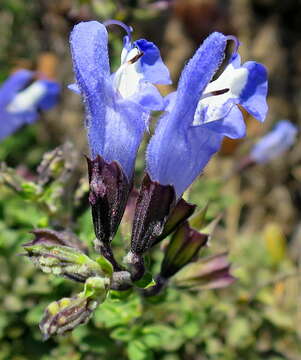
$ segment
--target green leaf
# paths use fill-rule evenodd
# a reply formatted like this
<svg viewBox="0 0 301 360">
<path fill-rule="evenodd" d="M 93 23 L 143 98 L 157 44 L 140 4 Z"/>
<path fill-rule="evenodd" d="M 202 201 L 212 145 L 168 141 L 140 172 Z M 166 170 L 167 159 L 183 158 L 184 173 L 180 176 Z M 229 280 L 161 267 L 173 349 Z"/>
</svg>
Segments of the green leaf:
<svg viewBox="0 0 301 360">
<path fill-rule="evenodd" d="M 113 339 L 125 342 L 129 342 L 133 337 L 133 333 L 131 331 L 130 332 L 128 327 L 119 327 L 111 332 L 110 335 Z"/>
<path fill-rule="evenodd" d="M 105 257 L 101 256 L 97 258 L 96 261 L 100 266 L 103 272 L 110 277 L 112 276 L 113 272 L 113 267 L 110 261 L 108 261 Z"/>
<path fill-rule="evenodd" d="M 250 322 L 247 318 L 239 317 L 238 317 L 231 322 L 227 332 L 227 341 L 230 346 L 233 346 L 241 349 L 245 348 L 251 344 L 253 340 L 252 328 L 252 324 Z"/>
<path fill-rule="evenodd" d="M 100 306 L 95 312 L 94 321 L 96 326 L 100 328 L 106 327 L 111 328 L 117 326 L 128 326 L 134 321 L 142 315 L 141 303 L 137 296 L 131 296 L 127 301 L 127 302 L 109 299 Z"/>
<path fill-rule="evenodd" d="M 162 324 L 155 325 L 150 325 L 143 328 L 142 332 L 143 336 L 143 341 L 150 346 L 157 346 L 156 343 L 162 349 L 169 351 L 177 350 L 183 343 L 185 339 L 180 331 L 178 331 L 170 326 Z"/>
<path fill-rule="evenodd" d="M 123 300 L 127 299 L 132 293 L 134 291 L 131 289 L 124 291 L 110 290 L 110 296 L 112 300 Z"/>
<path fill-rule="evenodd" d="M 155 280 L 153 278 L 151 273 L 150 272 L 146 272 L 143 277 L 139 280 L 134 282 L 135 286 L 145 289 L 154 286 L 156 284 Z"/>
<path fill-rule="evenodd" d="M 32 182 L 25 182 L 21 184 L 21 190 L 20 194 L 24 199 L 33 200 L 40 194 L 42 190 L 41 187 L 36 184 Z"/>
<path fill-rule="evenodd" d="M 127 350 L 129 359 L 132 360 L 150 360 L 154 359 L 154 357 L 152 351 L 142 342 L 138 340 L 134 340 L 129 343 L 128 346 Z"/>
</svg>

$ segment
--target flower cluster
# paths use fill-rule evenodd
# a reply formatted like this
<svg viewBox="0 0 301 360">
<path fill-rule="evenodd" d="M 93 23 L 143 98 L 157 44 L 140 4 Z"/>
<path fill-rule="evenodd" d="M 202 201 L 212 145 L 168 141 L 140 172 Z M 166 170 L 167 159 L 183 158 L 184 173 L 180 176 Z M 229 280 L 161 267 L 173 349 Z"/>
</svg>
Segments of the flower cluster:
<svg viewBox="0 0 301 360">
<path fill-rule="evenodd" d="M 41 324 L 44 335 L 60 334 L 87 320 L 95 306 L 104 301 L 109 290 L 122 290 L 139 287 L 143 296 L 156 296 L 182 268 L 188 269 L 192 264 L 194 268 L 186 278 L 186 283 L 196 287 L 211 288 L 224 287 L 235 281 L 230 274 L 230 267 L 225 254 L 191 264 L 206 245 L 216 220 L 208 228 L 205 221 L 206 208 L 198 212 L 195 206 L 186 202 L 182 196 L 184 192 L 201 173 L 212 156 L 218 151 L 225 136 L 236 139 L 245 136 L 246 129 L 239 105 L 260 121 L 264 121 L 267 111 L 267 74 L 264 66 L 252 61 L 242 64 L 238 52 L 239 43 L 235 37 L 215 32 L 206 39 L 182 71 L 177 90 L 163 99 L 155 84 L 171 84 L 169 72 L 163 61 L 156 45 L 144 39 L 132 41 L 131 35 L 132 29 L 119 21 L 112 20 L 102 24 L 94 21 L 80 23 L 74 27 L 70 39 L 72 58 L 76 81 L 69 88 L 81 95 L 86 109 L 86 126 L 91 155 L 87 158 L 90 185 L 89 198 L 96 238 L 94 247 L 101 257 L 93 261 L 74 243 L 67 243 L 61 233 L 35 231 L 36 240 L 25 246 L 28 255 L 41 270 L 67 277 L 85 284 L 85 291 L 72 298 L 51 304 Z M 148 127 L 151 111 L 163 111 L 146 150 L 146 172 L 138 192 L 133 187 L 134 169 L 138 148 Z M 121 265 L 115 260 L 111 244 L 123 216 L 132 221 L 130 250 Z M 111 73 L 108 52 L 108 28 L 112 25 L 120 25 L 126 32 L 123 43 L 120 65 L 116 72 Z M 160 272 L 154 280 L 149 276 L 144 263 L 144 256 L 150 249 L 168 236 L 170 240 L 166 249 Z M 228 41 L 234 42 L 235 47 L 228 63 L 223 64 Z M 213 80 L 220 68 L 224 69 L 219 77 Z"/>
<path fill-rule="evenodd" d="M 39 111 L 45 111 L 51 109 L 58 101 L 60 91 L 60 87 L 57 82 L 50 80 L 37 78 L 37 74 L 28 70 L 18 70 L 7 79 L 2 85 L 0 89 L 0 115 L 1 119 L 0 140 L 1 140 L 12 134 L 22 126 L 26 124 L 30 124 L 36 121 L 39 117 Z"/>
</svg>

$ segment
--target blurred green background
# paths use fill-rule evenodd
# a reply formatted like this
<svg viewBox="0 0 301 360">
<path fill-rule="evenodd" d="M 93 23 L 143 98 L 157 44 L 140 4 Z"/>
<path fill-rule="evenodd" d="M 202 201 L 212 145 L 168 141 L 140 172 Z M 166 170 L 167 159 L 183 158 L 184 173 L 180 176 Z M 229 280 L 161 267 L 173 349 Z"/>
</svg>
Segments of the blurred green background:
<svg viewBox="0 0 301 360">
<path fill-rule="evenodd" d="M 269 130 L 277 120 L 286 118 L 300 126 L 301 100 L 301 4 L 299 0 L 195 0 L 161 1 L 134 0 L 122 1 L 98 0 L 0 0 L 0 81 L 4 80 L 15 68 L 37 69 L 62 83 L 63 89 L 59 105 L 40 119 L 36 124 L 21 129 L 0 144 L 0 161 L 4 162 L 0 172 L 0 359 L 43 359 L 92 360 L 96 359 L 165 360 L 261 360 L 301 360 L 301 261 L 301 226 L 300 217 L 301 145 L 298 141 L 290 152 L 267 165 L 254 167 L 225 181 L 231 169 L 257 139 Z M 223 217 L 212 238 L 208 254 L 229 250 L 233 273 L 239 280 L 228 289 L 216 291 L 184 292 L 170 288 L 161 300 L 155 304 L 144 302 L 136 294 L 123 299 L 111 298 L 99 307 L 89 324 L 78 328 L 71 334 L 43 342 L 38 325 L 44 309 L 50 302 L 77 291 L 74 283 L 40 273 L 26 258 L 19 256 L 23 251 L 21 245 L 31 239 L 29 231 L 36 227 L 73 230 L 91 249 L 94 236 L 87 200 L 87 177 L 83 154 L 87 152 L 81 99 L 66 88 L 73 80 L 68 41 L 69 32 L 77 22 L 93 19 L 103 21 L 111 18 L 118 19 L 134 27 L 134 38 L 144 37 L 158 44 L 175 83 L 184 64 L 203 39 L 214 30 L 236 35 L 242 44 L 240 50 L 243 60 L 255 60 L 263 63 L 269 70 L 269 114 L 264 126 L 247 117 L 248 138 L 240 142 L 226 140 L 219 155 L 214 157 L 204 174 L 193 186 L 187 197 L 201 207 L 210 201 L 208 221 L 222 212 Z M 40 189 L 33 184 L 43 154 L 66 142 L 62 157 Z M 122 32 L 115 28 L 110 35 L 110 49 L 113 67 L 118 66 Z M 137 184 L 142 176 L 144 164 L 143 143 L 137 162 Z M 123 256 L 122 239 L 119 233 L 114 241 L 118 255 Z M 163 252 L 157 248 L 153 255 L 155 274 Z M 161 87 L 162 93 L 167 94 L 173 87 Z"/>
</svg>

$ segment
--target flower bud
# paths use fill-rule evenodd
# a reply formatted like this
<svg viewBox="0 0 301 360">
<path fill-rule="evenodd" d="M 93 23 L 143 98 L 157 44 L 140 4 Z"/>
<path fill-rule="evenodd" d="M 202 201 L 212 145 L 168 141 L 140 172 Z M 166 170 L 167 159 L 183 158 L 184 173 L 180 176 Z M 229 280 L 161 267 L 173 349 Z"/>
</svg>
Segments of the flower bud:
<svg viewBox="0 0 301 360">
<path fill-rule="evenodd" d="M 178 229 L 174 234 L 168 246 L 162 263 L 160 275 L 164 278 L 169 278 L 190 262 L 197 254 L 201 247 L 203 247 L 207 243 L 208 235 L 200 233 L 190 227 L 187 221 L 182 225 Z"/>
<path fill-rule="evenodd" d="M 178 277 L 176 281 L 180 287 L 188 288 L 190 287 L 200 289 L 213 289 L 222 288 L 226 287 L 230 285 L 235 281 L 235 277 L 230 274 L 230 264 L 227 258 L 227 253 L 222 253 L 206 259 L 202 259 L 194 263 L 188 265 Z"/>
<path fill-rule="evenodd" d="M 86 282 L 84 291 L 71 298 L 62 298 L 61 300 L 52 302 L 46 309 L 43 317 L 40 323 L 40 328 L 45 340 L 46 340 L 53 335 L 59 335 L 72 330 L 79 325 L 87 322 L 93 312 L 99 304 L 105 300 L 109 286 L 109 279 L 105 278 L 93 277 L 95 278 L 89 278 Z"/>
<path fill-rule="evenodd" d="M 65 246 L 77 249 L 83 252 L 87 253 L 87 246 L 82 242 L 78 238 L 75 234 L 69 231 L 56 231 L 49 229 L 44 228 L 40 229 L 35 229 L 30 232 L 36 237 L 32 242 L 28 244 L 34 245 L 47 243 L 49 244 Z"/>
<path fill-rule="evenodd" d="M 25 244 L 24 247 L 28 255 L 36 266 L 38 266 L 43 272 L 58 275 L 80 282 L 85 282 L 90 277 L 112 275 L 108 273 L 108 268 L 103 267 L 101 262 L 105 261 L 107 266 L 108 261 L 102 258 L 100 262 L 96 262 L 91 259 L 85 254 L 78 249 L 67 246 L 63 246 L 55 243 L 55 241 L 43 238 L 38 236 L 33 242 Z"/>
</svg>

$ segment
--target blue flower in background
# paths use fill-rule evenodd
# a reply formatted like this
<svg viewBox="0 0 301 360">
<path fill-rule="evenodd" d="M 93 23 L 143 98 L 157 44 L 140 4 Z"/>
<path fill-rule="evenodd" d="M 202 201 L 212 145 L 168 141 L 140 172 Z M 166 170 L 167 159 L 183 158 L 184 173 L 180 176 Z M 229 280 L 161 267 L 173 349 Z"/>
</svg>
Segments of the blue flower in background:
<svg viewBox="0 0 301 360">
<path fill-rule="evenodd" d="M 287 151 L 294 143 L 298 132 L 297 127 L 287 120 L 282 120 L 277 123 L 272 131 L 271 131 L 262 138 L 259 141 L 252 149 L 250 155 L 251 160 L 257 163 L 266 163 L 275 158 L 281 155 Z"/>
<path fill-rule="evenodd" d="M 137 151 L 148 123 L 150 111 L 163 109 L 164 103 L 160 94 L 153 84 L 170 84 L 169 71 L 163 63 L 158 49 L 154 44 L 143 39 L 131 43 L 131 28 L 117 21 L 112 20 L 102 24 L 96 21 L 84 22 L 76 25 L 72 31 L 70 40 L 73 63 L 77 84 L 69 86 L 72 90 L 79 91 L 83 97 L 85 105 L 87 118 L 86 124 L 92 159 L 99 155 L 107 162 L 117 161 L 121 166 L 128 179 L 131 179 Z M 108 35 L 106 27 L 113 24 L 121 25 L 127 32 L 121 56 L 121 65 L 115 73 L 111 74 L 110 69 L 108 51 Z"/>
<path fill-rule="evenodd" d="M 0 120 L 1 124 L 0 131 L 0 140 L 1 140 L 10 135 L 23 125 L 32 123 L 38 119 L 39 115 L 39 110 L 47 110 L 51 108 L 57 103 L 60 91 L 60 86 L 56 82 L 42 79 L 34 80 L 35 73 L 27 70 L 19 70 L 9 77 L 2 85 L 0 89 Z"/>
<path fill-rule="evenodd" d="M 166 112 L 161 118 L 147 149 L 147 168 L 152 180 L 164 185 L 173 185 L 179 198 L 187 188 L 201 172 L 213 155 L 219 150 L 224 136 L 232 138 L 242 138 L 245 134 L 245 125 L 242 114 L 236 105 L 240 104 L 252 115 L 260 121 L 264 121 L 267 110 L 266 98 L 267 92 L 267 73 L 263 66 L 255 62 L 248 62 L 240 66 L 240 57 L 237 53 L 238 43 L 234 37 L 215 32 L 206 39 L 186 66 L 181 75 L 178 86 L 178 90 L 166 97 Z M 224 59 L 226 44 L 228 40 L 235 40 L 236 49 L 224 71 L 215 81 L 210 82 Z"/>
</svg>

